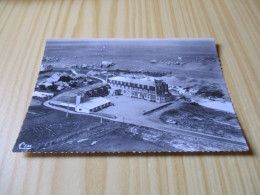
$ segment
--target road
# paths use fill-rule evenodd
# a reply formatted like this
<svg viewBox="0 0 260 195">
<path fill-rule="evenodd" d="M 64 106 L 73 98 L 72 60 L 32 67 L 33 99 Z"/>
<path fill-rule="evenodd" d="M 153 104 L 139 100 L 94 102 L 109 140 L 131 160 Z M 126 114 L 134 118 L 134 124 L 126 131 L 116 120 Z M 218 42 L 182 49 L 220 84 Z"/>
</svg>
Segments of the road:
<svg viewBox="0 0 260 195">
<path fill-rule="evenodd" d="M 106 80 L 103 79 L 95 76 L 90 76 L 88 77 L 93 78 L 99 80 L 104 84 L 107 84 Z"/>
</svg>

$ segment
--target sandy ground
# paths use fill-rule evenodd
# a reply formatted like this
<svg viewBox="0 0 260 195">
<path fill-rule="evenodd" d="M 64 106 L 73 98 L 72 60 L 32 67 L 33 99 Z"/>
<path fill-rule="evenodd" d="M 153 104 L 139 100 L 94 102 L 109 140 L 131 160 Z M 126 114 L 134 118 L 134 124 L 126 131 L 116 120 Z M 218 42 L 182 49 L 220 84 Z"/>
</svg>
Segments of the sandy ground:
<svg viewBox="0 0 260 195">
<path fill-rule="evenodd" d="M 115 105 L 106 108 L 98 112 L 102 113 L 116 115 L 117 117 L 117 121 L 123 122 L 127 122 L 137 124 L 142 124 L 143 118 L 144 120 L 145 115 L 143 115 L 144 112 L 158 107 L 164 105 L 164 103 L 159 103 L 145 100 L 141 99 L 133 98 L 126 96 L 121 95 L 119 96 L 107 96 L 104 98 L 111 100 L 111 102 Z"/>
</svg>

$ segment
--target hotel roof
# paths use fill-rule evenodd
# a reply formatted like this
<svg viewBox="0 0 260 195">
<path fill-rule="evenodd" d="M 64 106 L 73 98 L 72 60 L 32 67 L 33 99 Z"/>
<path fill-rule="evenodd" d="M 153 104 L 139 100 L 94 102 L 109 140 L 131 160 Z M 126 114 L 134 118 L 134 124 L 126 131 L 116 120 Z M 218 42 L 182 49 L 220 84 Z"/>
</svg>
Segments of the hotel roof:
<svg viewBox="0 0 260 195">
<path fill-rule="evenodd" d="M 150 86 L 155 86 L 155 83 L 152 81 L 145 80 L 141 79 L 136 79 L 125 77 L 118 76 L 114 77 L 108 79 L 118 81 L 131 83 L 136 84 L 138 84 Z"/>
</svg>

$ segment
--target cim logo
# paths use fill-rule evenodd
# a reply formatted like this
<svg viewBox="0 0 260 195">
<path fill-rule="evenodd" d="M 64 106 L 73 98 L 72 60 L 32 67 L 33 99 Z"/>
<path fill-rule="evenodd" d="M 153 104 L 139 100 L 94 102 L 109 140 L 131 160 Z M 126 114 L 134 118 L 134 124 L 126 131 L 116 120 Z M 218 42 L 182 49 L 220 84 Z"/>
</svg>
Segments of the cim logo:
<svg viewBox="0 0 260 195">
<path fill-rule="evenodd" d="M 19 144 L 19 149 L 24 150 L 26 150 L 31 149 L 32 145 L 27 144 L 24 142 L 23 142 Z"/>
</svg>

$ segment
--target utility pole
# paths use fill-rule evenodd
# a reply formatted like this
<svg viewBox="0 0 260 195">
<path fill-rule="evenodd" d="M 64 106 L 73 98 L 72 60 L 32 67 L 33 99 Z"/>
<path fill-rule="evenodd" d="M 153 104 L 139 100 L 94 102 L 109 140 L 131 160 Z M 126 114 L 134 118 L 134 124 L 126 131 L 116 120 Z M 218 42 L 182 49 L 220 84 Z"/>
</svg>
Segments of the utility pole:
<svg viewBox="0 0 260 195">
<path fill-rule="evenodd" d="M 69 102 L 70 98 L 70 94 L 69 92 L 68 100 L 67 104 L 68 102 L 67 107 L 66 118 L 68 118 L 69 111 L 68 113 L 69 107 Z"/>
<path fill-rule="evenodd" d="M 101 114 L 100 123 L 104 122 L 103 121 L 103 109 L 101 107 Z"/>
</svg>

